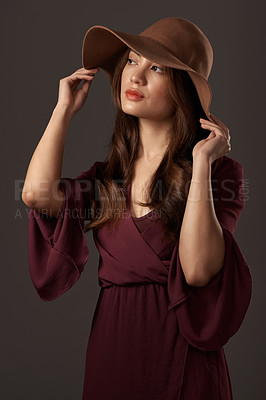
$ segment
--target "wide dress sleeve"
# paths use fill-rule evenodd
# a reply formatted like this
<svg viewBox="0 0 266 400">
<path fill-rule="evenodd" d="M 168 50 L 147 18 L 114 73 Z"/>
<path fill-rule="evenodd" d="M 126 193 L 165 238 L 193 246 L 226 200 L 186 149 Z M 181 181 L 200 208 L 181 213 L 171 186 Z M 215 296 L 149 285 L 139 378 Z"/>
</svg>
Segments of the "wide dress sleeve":
<svg viewBox="0 0 266 400">
<path fill-rule="evenodd" d="M 244 197 L 244 182 L 242 165 L 234 159 L 224 156 L 218 159 L 212 174 L 212 187 L 215 212 L 222 229 L 225 242 L 225 254 L 222 268 L 216 276 L 203 287 L 190 286 L 186 282 L 179 258 L 178 242 L 174 249 L 170 264 L 168 278 L 169 310 L 174 309 L 181 333 L 188 343 L 200 350 L 216 350 L 223 346 L 239 329 L 245 316 L 250 302 L 252 289 L 252 279 L 247 262 L 238 245 L 234 235 L 235 228 L 245 204 Z"/>
<path fill-rule="evenodd" d="M 28 243 L 29 267 L 32 282 L 40 298 L 45 301 L 50 301 L 56 299 L 73 286 L 80 276 L 88 259 L 89 253 L 84 232 L 84 221 L 89 219 L 90 203 L 90 190 L 94 181 L 97 167 L 102 162 L 96 161 L 89 170 L 83 172 L 75 178 L 71 178 L 65 177 L 60 179 L 60 187 L 64 194 L 64 201 L 61 210 L 56 217 L 50 217 L 31 208 L 29 218 Z"/>
</svg>

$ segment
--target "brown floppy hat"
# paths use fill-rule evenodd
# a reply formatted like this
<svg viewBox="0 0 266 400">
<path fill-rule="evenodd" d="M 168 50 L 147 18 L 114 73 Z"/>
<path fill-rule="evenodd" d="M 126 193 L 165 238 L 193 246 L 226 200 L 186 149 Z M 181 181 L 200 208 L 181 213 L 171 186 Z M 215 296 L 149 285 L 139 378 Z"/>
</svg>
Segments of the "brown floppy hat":
<svg viewBox="0 0 266 400">
<path fill-rule="evenodd" d="M 212 96 L 211 88 L 207 80 L 211 70 L 213 62 L 213 52 L 211 44 L 199 27 L 190 21 L 177 17 L 166 17 L 156 22 L 139 34 L 132 34 L 110 29 L 106 27 L 98 25 L 94 25 L 87 31 L 83 40 L 82 51 L 82 64 L 85 69 L 99 67 L 103 69 L 111 82 L 118 58 L 128 47 L 140 54 L 151 61 L 174 68 L 187 71 L 191 78 L 195 86 L 203 109 L 208 119 L 213 122 L 210 116 L 209 110 Z"/>
</svg>

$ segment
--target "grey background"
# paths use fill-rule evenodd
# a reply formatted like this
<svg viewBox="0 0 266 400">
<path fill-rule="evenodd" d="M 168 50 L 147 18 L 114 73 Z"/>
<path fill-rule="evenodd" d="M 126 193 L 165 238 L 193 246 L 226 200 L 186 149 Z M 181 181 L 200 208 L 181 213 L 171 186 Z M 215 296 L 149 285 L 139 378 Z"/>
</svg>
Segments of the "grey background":
<svg viewBox="0 0 266 400">
<path fill-rule="evenodd" d="M 6 400 L 81 399 L 87 342 L 99 290 L 97 278 L 98 252 L 93 242 L 91 232 L 87 236 L 90 257 L 79 281 L 61 297 L 51 302 L 43 302 L 36 293 L 30 278 L 28 263 L 28 222 L 29 210 L 22 201 L 15 185 L 22 187 L 30 159 L 47 125 L 57 100 L 59 80 L 82 67 L 81 60 L 82 40 L 88 28 L 96 24 L 119 30 L 137 34 L 160 18 L 171 16 L 187 18 L 198 25 L 208 37 L 214 49 L 214 65 L 209 79 L 213 94 L 211 112 L 223 121 L 230 129 L 232 150 L 228 156 L 240 161 L 244 168 L 246 191 L 246 205 L 234 234 L 250 267 L 253 277 L 253 295 L 249 310 L 240 329 L 225 347 L 235 400 L 266 399 L 264 371 L 265 363 L 265 256 L 264 250 L 265 234 L 265 186 L 264 182 L 265 138 L 265 84 L 264 31 L 265 13 L 262 1 L 171 1 L 98 2 L 97 1 L 60 1 L 12 1 L 1 6 L 1 174 L 2 199 L 1 250 L 2 255 L 1 272 L 1 398 Z M 113 123 L 113 110 L 108 79 L 102 69 L 92 84 L 86 104 L 71 122 L 65 148 L 62 177 L 74 177 L 91 166 L 93 162 L 105 158 L 105 147 L 112 133 Z"/>
</svg>

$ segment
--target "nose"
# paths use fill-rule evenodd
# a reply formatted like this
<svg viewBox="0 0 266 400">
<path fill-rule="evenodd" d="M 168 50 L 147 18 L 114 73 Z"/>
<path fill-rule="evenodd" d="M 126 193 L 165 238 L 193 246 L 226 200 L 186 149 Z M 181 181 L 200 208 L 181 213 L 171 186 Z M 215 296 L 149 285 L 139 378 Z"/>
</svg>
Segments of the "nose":
<svg viewBox="0 0 266 400">
<path fill-rule="evenodd" d="M 132 73 L 131 77 L 131 81 L 135 83 L 141 84 L 142 85 L 144 84 L 146 80 L 145 75 L 143 70 L 139 69 L 137 72 L 136 70 Z"/>
</svg>

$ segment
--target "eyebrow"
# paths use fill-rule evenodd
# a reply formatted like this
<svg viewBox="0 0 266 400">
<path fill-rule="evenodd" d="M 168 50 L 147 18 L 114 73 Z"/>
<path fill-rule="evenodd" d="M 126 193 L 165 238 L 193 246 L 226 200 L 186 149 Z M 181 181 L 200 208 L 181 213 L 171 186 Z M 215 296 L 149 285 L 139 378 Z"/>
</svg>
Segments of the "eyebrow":
<svg viewBox="0 0 266 400">
<path fill-rule="evenodd" d="M 136 54 L 140 57 L 140 54 L 139 54 L 133 50 L 131 48 L 130 52 L 134 52 Z"/>
<path fill-rule="evenodd" d="M 130 52 L 134 52 L 136 54 L 140 57 L 142 57 L 142 56 L 132 49 L 129 50 L 131 51 L 127 54 L 130 54 Z M 164 67 L 163 64 L 158 64 L 158 66 L 161 66 L 163 68 Z"/>
</svg>

